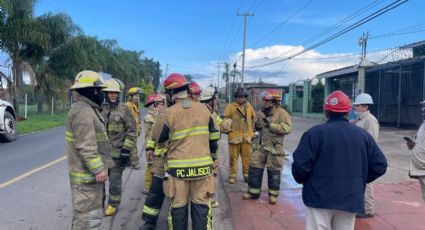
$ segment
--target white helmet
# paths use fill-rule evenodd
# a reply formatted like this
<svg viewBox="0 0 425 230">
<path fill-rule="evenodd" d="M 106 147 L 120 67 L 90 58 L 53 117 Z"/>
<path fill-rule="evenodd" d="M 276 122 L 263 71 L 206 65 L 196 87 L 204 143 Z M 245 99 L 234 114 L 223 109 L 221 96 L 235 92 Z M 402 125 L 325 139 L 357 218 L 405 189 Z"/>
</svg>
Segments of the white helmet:
<svg viewBox="0 0 425 230">
<path fill-rule="evenodd" d="M 200 100 L 201 101 L 206 101 L 212 99 L 213 99 L 213 98 L 215 94 L 215 88 L 211 87 L 207 87 L 203 89 L 201 93 Z"/>
<path fill-rule="evenodd" d="M 368 94 L 364 93 L 362 93 L 360 94 L 356 97 L 354 102 L 353 105 L 372 104 L 374 104 L 373 101 L 372 97 Z"/>
</svg>

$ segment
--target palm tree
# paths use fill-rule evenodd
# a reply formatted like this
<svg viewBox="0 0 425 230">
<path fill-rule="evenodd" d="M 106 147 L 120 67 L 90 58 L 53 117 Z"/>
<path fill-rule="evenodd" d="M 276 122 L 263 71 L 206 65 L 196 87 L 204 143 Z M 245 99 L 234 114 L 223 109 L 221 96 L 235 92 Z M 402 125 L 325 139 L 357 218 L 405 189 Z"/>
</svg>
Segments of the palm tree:
<svg viewBox="0 0 425 230">
<path fill-rule="evenodd" d="M 42 32 L 40 28 L 40 22 L 34 19 L 33 13 L 36 0 L 0 0 L 0 49 L 8 54 L 12 63 L 13 83 L 13 90 L 14 94 L 13 99 L 13 103 L 17 113 L 19 113 L 19 87 L 22 81 L 22 65 L 23 57 L 27 54 L 22 51 L 27 49 L 30 44 L 36 44 L 43 48 L 48 47 L 48 38 L 47 34 Z"/>
<path fill-rule="evenodd" d="M 64 107 L 64 100 L 66 100 L 66 92 L 64 92 L 63 81 L 59 81 L 56 79 L 61 77 L 49 66 L 49 60 L 51 56 L 59 46 L 71 39 L 75 35 L 82 33 L 80 29 L 74 24 L 69 16 L 63 13 L 55 14 L 48 13 L 40 16 L 34 19 L 40 24 L 40 30 L 46 35 L 48 43 L 46 47 L 43 47 L 37 44 L 30 44 L 22 53 L 24 54 L 23 59 L 31 64 L 35 77 L 34 89 L 37 99 L 37 112 L 41 114 L 43 107 L 44 95 L 52 96 L 56 95 L 60 95 L 62 100 L 62 107 Z"/>
</svg>

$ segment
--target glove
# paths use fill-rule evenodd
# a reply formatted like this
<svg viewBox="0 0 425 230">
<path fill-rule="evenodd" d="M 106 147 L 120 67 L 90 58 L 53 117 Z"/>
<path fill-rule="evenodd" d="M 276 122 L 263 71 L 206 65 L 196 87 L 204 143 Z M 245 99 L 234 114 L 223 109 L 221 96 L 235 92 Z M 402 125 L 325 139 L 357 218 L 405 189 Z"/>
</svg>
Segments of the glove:
<svg viewBox="0 0 425 230">
<path fill-rule="evenodd" d="M 270 125 L 270 123 L 268 119 L 267 118 L 263 118 L 263 122 L 265 127 L 268 128 Z"/>
<path fill-rule="evenodd" d="M 123 149 L 125 148 L 121 149 L 120 156 L 121 166 L 128 166 L 130 162 L 131 151 L 127 149 Z"/>
</svg>

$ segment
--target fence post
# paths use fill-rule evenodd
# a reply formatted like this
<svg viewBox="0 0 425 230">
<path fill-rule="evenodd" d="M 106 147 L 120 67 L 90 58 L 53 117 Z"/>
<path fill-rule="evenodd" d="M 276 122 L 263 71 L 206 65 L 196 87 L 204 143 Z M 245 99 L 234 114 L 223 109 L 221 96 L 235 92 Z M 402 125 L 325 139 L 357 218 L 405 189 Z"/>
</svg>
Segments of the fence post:
<svg viewBox="0 0 425 230">
<path fill-rule="evenodd" d="M 27 109 L 28 103 L 27 92 L 25 95 L 25 107 L 24 111 L 25 109 L 25 113 L 24 116 L 26 120 L 27 118 Z"/>
<path fill-rule="evenodd" d="M 307 117 L 307 116 L 309 112 L 310 103 L 311 97 L 311 80 L 307 79 L 309 80 L 304 80 L 303 97 L 303 113 L 302 111 L 303 117 Z"/>
<path fill-rule="evenodd" d="M 54 114 L 54 97 L 52 97 L 51 104 L 52 102 L 51 111 L 51 116 L 55 115 Z"/>
<path fill-rule="evenodd" d="M 293 83 L 289 84 L 288 103 L 288 111 L 291 113 L 293 113 L 294 106 L 295 94 L 295 89 L 296 91 L 295 85 L 296 84 Z"/>
</svg>

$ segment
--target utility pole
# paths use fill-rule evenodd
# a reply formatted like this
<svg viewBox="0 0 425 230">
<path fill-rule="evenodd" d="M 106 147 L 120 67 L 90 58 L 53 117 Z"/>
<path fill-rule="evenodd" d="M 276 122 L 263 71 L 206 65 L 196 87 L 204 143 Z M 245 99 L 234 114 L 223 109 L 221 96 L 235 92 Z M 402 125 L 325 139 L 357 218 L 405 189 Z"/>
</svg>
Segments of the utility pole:
<svg viewBox="0 0 425 230">
<path fill-rule="evenodd" d="M 358 43 L 362 48 L 362 53 L 360 62 L 358 66 L 358 94 L 365 92 L 365 69 L 368 67 L 374 66 L 372 65 L 374 64 L 366 59 L 367 47 L 367 41 L 369 37 L 369 32 L 365 32 L 367 33 L 363 33 L 362 37 L 360 37 Z"/>
<path fill-rule="evenodd" d="M 359 44 L 362 48 L 362 59 L 367 57 L 366 56 L 367 42 L 367 41 L 369 37 L 369 32 L 365 32 L 367 33 L 363 33 L 362 37 L 360 37 L 358 42 Z"/>
<path fill-rule="evenodd" d="M 217 81 L 216 86 L 218 90 L 220 86 L 220 68 L 222 63 L 221 62 L 217 62 L 216 66 L 217 68 Z"/>
<path fill-rule="evenodd" d="M 244 18 L 244 30 L 243 47 L 242 63 L 241 78 L 241 87 L 244 88 L 244 76 L 245 58 L 246 40 L 246 20 L 247 16 L 254 16 L 254 13 L 244 13 L 242 14 L 238 12 L 237 15 L 238 16 L 243 16 Z"/>
<path fill-rule="evenodd" d="M 166 65 L 166 69 L 165 74 L 165 78 L 168 77 L 169 64 L 167 62 Z"/>
</svg>

